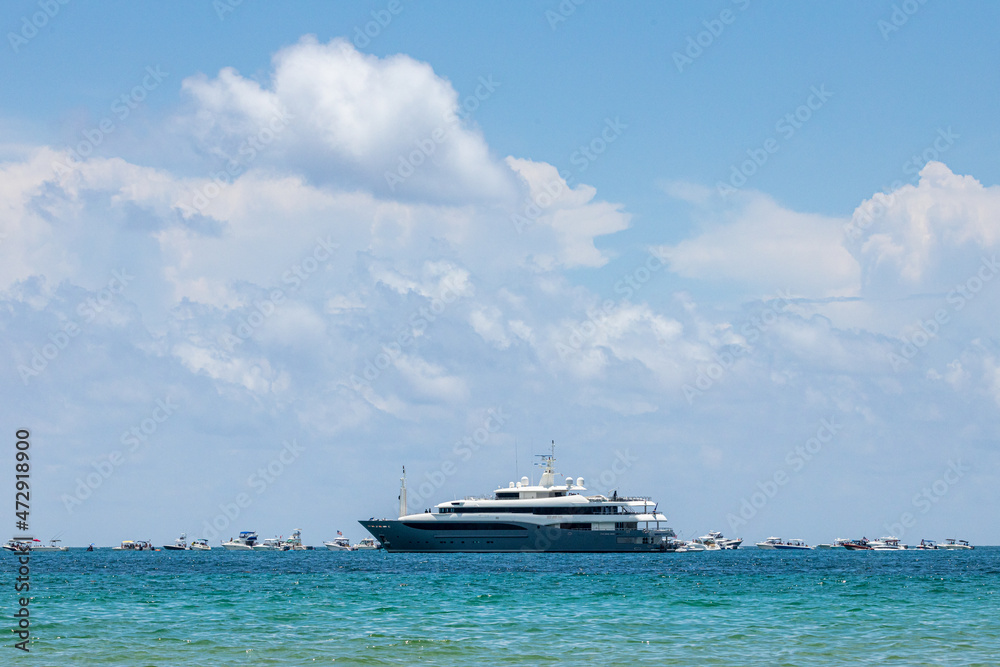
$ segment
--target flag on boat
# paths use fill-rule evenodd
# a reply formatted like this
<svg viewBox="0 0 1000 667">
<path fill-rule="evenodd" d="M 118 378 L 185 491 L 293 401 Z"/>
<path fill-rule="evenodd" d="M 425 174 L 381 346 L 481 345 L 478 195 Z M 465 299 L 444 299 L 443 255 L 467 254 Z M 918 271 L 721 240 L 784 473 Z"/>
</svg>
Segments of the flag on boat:
<svg viewBox="0 0 1000 667">
<path fill-rule="evenodd" d="M 338 530 L 337 533 L 338 537 L 342 536 L 342 532 Z"/>
</svg>

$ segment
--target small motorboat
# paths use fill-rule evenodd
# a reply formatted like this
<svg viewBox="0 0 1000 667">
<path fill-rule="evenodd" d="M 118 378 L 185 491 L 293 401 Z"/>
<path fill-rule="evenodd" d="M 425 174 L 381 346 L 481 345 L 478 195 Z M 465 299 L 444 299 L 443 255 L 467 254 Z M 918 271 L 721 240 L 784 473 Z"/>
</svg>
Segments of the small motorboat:
<svg viewBox="0 0 1000 667">
<path fill-rule="evenodd" d="M 832 544 L 827 543 L 821 544 L 816 545 L 815 549 L 828 549 L 845 548 L 844 545 L 851 540 L 844 538 L 836 538 Z"/>
<path fill-rule="evenodd" d="M 281 550 L 281 537 L 276 537 L 274 538 L 267 538 L 260 542 L 253 545 L 252 549 L 258 551 L 271 550 L 276 551 Z"/>
<path fill-rule="evenodd" d="M 972 550 L 974 547 L 966 540 L 957 540 L 953 538 L 947 538 L 944 544 L 939 544 L 938 549 L 955 550 Z"/>
<path fill-rule="evenodd" d="M 869 540 L 863 537 L 859 540 L 848 541 L 843 544 L 844 548 L 848 550 L 872 550 L 872 548 L 869 544 Z"/>
<path fill-rule="evenodd" d="M 774 545 L 774 548 L 780 550 L 811 550 L 814 548 L 805 544 L 804 540 L 798 539 L 791 539 L 786 542 L 777 544 Z"/>
<path fill-rule="evenodd" d="M 163 549 L 170 550 L 188 550 L 189 548 L 186 541 L 186 534 L 182 533 L 179 538 L 176 539 L 174 545 L 164 545 Z"/>
<path fill-rule="evenodd" d="M 222 542 L 222 546 L 227 550 L 252 550 L 258 538 L 256 531 L 240 531 L 238 538 L 232 538 L 226 542 Z"/>
<path fill-rule="evenodd" d="M 331 541 L 323 542 L 329 551 L 353 551 L 348 538 L 342 536 L 342 532 L 338 531 L 338 536 Z"/>
<path fill-rule="evenodd" d="M 931 540 L 921 539 L 920 544 L 912 548 L 920 550 L 936 550 L 939 548 L 935 541 Z"/>
<path fill-rule="evenodd" d="M 2 545 L 3 550 L 15 552 L 28 552 L 32 550 L 34 538 L 28 537 L 21 537 L 19 538 L 12 538 Z"/>
<path fill-rule="evenodd" d="M 743 538 L 725 538 L 720 531 L 713 531 L 708 534 L 708 537 L 712 538 L 719 547 L 720 549 L 727 550 L 737 550 L 742 543 Z"/>
<path fill-rule="evenodd" d="M 122 542 L 120 546 L 111 548 L 114 550 L 131 551 L 153 551 L 158 550 L 153 547 L 150 541 L 141 541 L 143 540 L 135 541 L 127 540 Z"/>
<path fill-rule="evenodd" d="M 763 549 L 775 549 L 779 546 L 785 544 L 780 537 L 769 537 L 764 541 L 756 544 L 757 547 Z"/>
<path fill-rule="evenodd" d="M 64 552 L 69 550 L 69 548 L 65 546 L 59 546 L 60 539 L 54 539 L 49 540 L 49 544 L 45 545 L 39 544 L 33 545 L 31 549 L 32 552 Z"/>
<path fill-rule="evenodd" d="M 294 529 L 290 537 L 285 539 L 285 541 L 280 543 L 280 549 L 283 551 L 287 551 L 291 550 L 296 551 L 312 549 L 303 545 L 301 538 L 301 529 Z"/>
<path fill-rule="evenodd" d="M 199 538 L 194 540 L 193 540 L 189 547 L 190 550 L 211 550 L 208 540 L 204 538 Z"/>
<path fill-rule="evenodd" d="M 372 537 L 368 537 L 362 539 L 359 543 L 353 546 L 353 550 L 377 550 L 382 549 L 382 545 L 379 543 Z"/>
<path fill-rule="evenodd" d="M 868 545 L 873 551 L 891 551 L 906 550 L 907 546 L 900 543 L 899 539 L 895 537 L 883 537 L 869 542 Z"/>
</svg>

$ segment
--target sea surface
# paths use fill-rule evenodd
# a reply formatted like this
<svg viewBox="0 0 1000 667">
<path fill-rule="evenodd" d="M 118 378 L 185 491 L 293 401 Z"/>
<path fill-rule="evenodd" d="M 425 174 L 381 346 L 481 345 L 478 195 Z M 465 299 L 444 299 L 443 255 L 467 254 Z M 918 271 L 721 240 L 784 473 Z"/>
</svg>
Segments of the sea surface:
<svg viewBox="0 0 1000 667">
<path fill-rule="evenodd" d="M 118 552 L 107 550 L 33 554 L 30 565 L 32 642 L 26 655 L 6 640 L 0 658 L 1 665 L 282 665 L 331 664 L 408 665 L 418 663 L 457 665 L 596 664 L 607 665 L 824 665 L 829 664 L 1000 665 L 1000 548 L 980 547 L 973 551 L 850 552 L 835 550 L 792 553 L 759 550 L 674 554 L 396 554 L 381 552 Z M 0 552 L 6 625 L 14 627 L 16 554 Z"/>
</svg>

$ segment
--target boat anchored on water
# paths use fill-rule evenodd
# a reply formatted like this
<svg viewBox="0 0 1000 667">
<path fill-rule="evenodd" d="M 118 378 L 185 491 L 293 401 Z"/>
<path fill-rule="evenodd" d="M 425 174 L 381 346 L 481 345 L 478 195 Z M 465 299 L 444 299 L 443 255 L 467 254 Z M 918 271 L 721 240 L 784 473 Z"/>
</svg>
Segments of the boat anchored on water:
<svg viewBox="0 0 1000 667">
<path fill-rule="evenodd" d="M 179 538 L 176 539 L 174 545 L 164 545 L 162 549 L 169 550 L 188 550 L 189 548 L 186 541 L 186 534 L 182 533 Z"/>
<path fill-rule="evenodd" d="M 127 540 L 122 542 L 120 546 L 114 547 L 111 550 L 134 551 L 156 551 L 155 547 L 152 545 L 151 541 L 143 541 L 141 540 L 137 541 Z"/>
<path fill-rule="evenodd" d="M 720 531 L 711 531 L 707 537 L 712 539 L 722 550 L 737 550 L 742 543 L 743 538 L 725 538 Z M 699 539 L 706 539 L 704 537 Z"/>
<path fill-rule="evenodd" d="M 848 541 L 843 544 L 844 548 L 851 551 L 860 550 L 873 550 L 872 545 L 871 547 L 867 538 L 864 537 L 859 540 Z"/>
<path fill-rule="evenodd" d="M 280 549 L 283 551 L 291 551 L 312 550 L 312 547 L 308 547 L 303 544 L 301 538 L 301 529 L 294 529 L 290 537 L 286 538 L 284 542 L 280 543 Z"/>
<path fill-rule="evenodd" d="M 193 540 L 189 548 L 191 550 L 211 550 L 212 548 L 209 544 L 208 540 L 204 538 L 199 538 L 194 540 Z"/>
<path fill-rule="evenodd" d="M 804 541 L 800 539 L 791 539 L 784 541 L 778 537 L 770 537 L 763 542 L 755 544 L 757 547 L 763 549 L 786 550 L 812 550 L 814 547 L 806 545 Z"/>
<path fill-rule="evenodd" d="M 260 542 L 253 545 L 252 549 L 256 551 L 261 551 L 270 550 L 274 551 L 281 550 L 281 544 L 282 544 L 280 536 L 273 538 L 267 538 Z"/>
<path fill-rule="evenodd" d="M 333 551 L 353 551 L 348 538 L 344 537 L 341 531 L 337 531 L 337 536 L 334 540 L 325 542 L 324 543 L 328 550 Z"/>
<path fill-rule="evenodd" d="M 248 551 L 253 549 L 259 537 L 255 531 L 241 531 L 238 537 L 232 538 L 228 541 L 221 544 L 226 550 L 243 551 Z"/>
<path fill-rule="evenodd" d="M 656 503 L 645 497 L 619 497 L 615 491 L 610 498 L 603 495 L 585 495 L 584 478 L 565 478 L 565 484 L 556 484 L 554 445 L 552 452 L 542 457 L 544 471 L 538 484 L 531 484 L 527 477 L 496 490 L 493 498 L 472 498 L 443 502 L 420 514 L 409 514 L 406 505 L 405 469 L 401 482 L 399 519 L 372 519 L 358 522 L 389 551 L 414 552 L 636 552 L 668 550 L 668 539 L 674 537 L 674 532 L 665 525 L 667 517 L 658 512 Z"/>
<path fill-rule="evenodd" d="M 939 548 L 935 541 L 931 540 L 921 539 L 920 544 L 912 548 L 920 550 L 936 550 Z"/>
<path fill-rule="evenodd" d="M 876 540 L 868 542 L 869 549 L 876 551 L 893 551 L 906 550 L 908 546 L 901 544 L 899 538 L 888 536 L 886 537 L 882 537 Z"/>
<path fill-rule="evenodd" d="M 378 542 L 373 538 L 368 537 L 360 540 L 361 541 L 350 549 L 354 551 L 377 550 L 384 548 L 382 544 Z"/>
<path fill-rule="evenodd" d="M 35 538 L 26 536 L 12 538 L 1 546 L 5 550 L 15 552 L 28 552 L 32 550 Z"/>
<path fill-rule="evenodd" d="M 954 538 L 947 538 L 944 544 L 938 544 L 938 549 L 953 550 L 972 550 L 974 547 L 966 540 L 957 540 Z"/>
<path fill-rule="evenodd" d="M 69 547 L 58 545 L 61 540 L 52 538 L 47 545 L 40 544 L 33 544 L 31 548 L 31 552 L 64 552 L 69 550 Z"/>
<path fill-rule="evenodd" d="M 830 549 L 845 548 L 846 543 L 850 542 L 850 540 L 843 538 L 836 538 L 832 544 L 826 543 L 816 545 L 815 549 Z"/>
</svg>

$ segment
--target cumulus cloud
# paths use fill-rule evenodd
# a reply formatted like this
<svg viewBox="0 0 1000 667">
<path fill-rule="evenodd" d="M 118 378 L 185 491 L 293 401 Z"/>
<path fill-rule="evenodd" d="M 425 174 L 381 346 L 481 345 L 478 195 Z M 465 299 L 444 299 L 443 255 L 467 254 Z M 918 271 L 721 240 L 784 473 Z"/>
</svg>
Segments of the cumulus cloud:
<svg viewBox="0 0 1000 667">
<path fill-rule="evenodd" d="M 994 254 L 1000 244 L 1000 186 L 984 186 L 972 176 L 955 174 L 941 162 L 929 162 L 921 171 L 917 185 L 907 184 L 889 193 L 877 193 L 856 209 L 847 228 L 848 236 L 855 240 L 853 251 L 862 267 L 865 287 L 870 293 L 899 294 L 928 291 L 937 292 L 951 287 L 954 282 L 963 280 L 976 270 L 982 256 Z"/>
<path fill-rule="evenodd" d="M 482 134 L 464 119 L 457 91 L 428 65 L 401 54 L 382 59 L 357 52 L 347 40 L 337 39 L 324 44 L 309 36 L 275 54 L 270 80 L 264 85 L 244 77 L 231 68 L 225 68 L 215 77 L 195 76 L 184 81 L 183 87 L 192 99 L 193 109 L 177 123 L 196 137 L 201 145 L 238 164 L 259 160 L 307 174 L 311 181 L 346 188 L 359 187 L 385 197 L 456 202 L 511 198 L 516 193 L 512 177 L 502 163 L 492 158 Z M 479 94 L 492 96 L 500 84 L 492 81 Z"/>
</svg>

